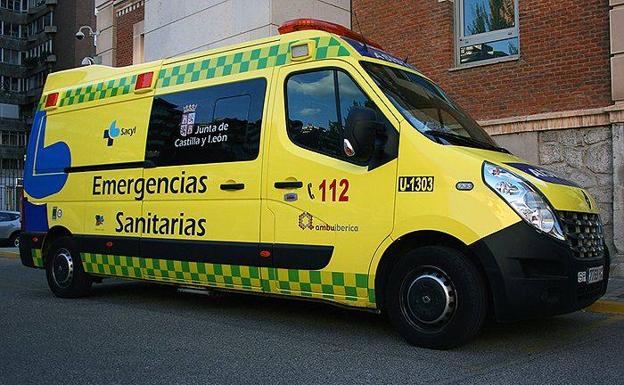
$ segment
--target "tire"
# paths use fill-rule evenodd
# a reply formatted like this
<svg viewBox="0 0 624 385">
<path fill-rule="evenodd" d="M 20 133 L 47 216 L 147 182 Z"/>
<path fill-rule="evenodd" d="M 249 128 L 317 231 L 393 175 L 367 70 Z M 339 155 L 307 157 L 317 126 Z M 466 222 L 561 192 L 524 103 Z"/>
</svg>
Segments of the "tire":
<svg viewBox="0 0 624 385">
<path fill-rule="evenodd" d="M 45 257 L 45 267 L 48 284 L 51 290 L 57 297 L 66 298 L 77 298 L 87 295 L 93 282 L 90 276 L 84 271 L 78 250 L 72 237 L 62 237 L 53 242 Z"/>
<path fill-rule="evenodd" d="M 19 235 L 20 235 L 19 231 L 17 231 L 10 235 L 9 242 L 10 247 L 19 247 Z"/>
<path fill-rule="evenodd" d="M 390 321 L 403 337 L 410 343 L 420 347 L 436 349 L 448 349 L 461 346 L 477 335 L 485 320 L 487 313 L 487 296 L 484 282 L 478 270 L 466 256 L 454 249 L 438 246 L 427 246 L 412 250 L 403 255 L 391 270 L 386 291 L 386 308 Z"/>
</svg>

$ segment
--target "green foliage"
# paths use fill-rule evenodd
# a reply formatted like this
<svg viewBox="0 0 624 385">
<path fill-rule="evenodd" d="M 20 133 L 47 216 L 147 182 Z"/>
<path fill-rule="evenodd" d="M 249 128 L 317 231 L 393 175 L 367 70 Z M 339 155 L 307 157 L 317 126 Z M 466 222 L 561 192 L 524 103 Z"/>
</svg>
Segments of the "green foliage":
<svg viewBox="0 0 624 385">
<path fill-rule="evenodd" d="M 476 34 L 503 29 L 509 28 L 514 25 L 515 17 L 514 0 L 489 0 L 489 6 L 482 2 L 475 4 L 473 9 L 474 17 L 471 24 L 468 28 L 471 34 Z"/>
</svg>

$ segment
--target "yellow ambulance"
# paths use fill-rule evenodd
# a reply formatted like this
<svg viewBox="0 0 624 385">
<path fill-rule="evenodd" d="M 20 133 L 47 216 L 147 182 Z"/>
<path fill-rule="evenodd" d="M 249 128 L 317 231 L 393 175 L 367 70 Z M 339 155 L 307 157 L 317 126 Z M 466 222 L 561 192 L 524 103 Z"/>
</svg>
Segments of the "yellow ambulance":
<svg viewBox="0 0 624 385">
<path fill-rule="evenodd" d="M 20 254 L 23 265 L 45 269 L 51 291 L 60 298 L 86 295 L 92 285 L 112 276 L 184 286 L 298 297 L 386 313 L 394 326 L 413 345 L 442 349 L 458 346 L 477 334 L 488 314 L 501 322 L 571 312 L 589 305 L 604 294 L 609 272 L 609 257 L 595 200 L 585 190 L 545 169 L 531 165 L 497 146 L 486 132 L 429 79 L 361 35 L 336 24 L 302 18 L 282 24 L 279 36 L 205 52 L 122 68 L 90 66 L 49 74 L 32 129 L 26 157 Z"/>
</svg>

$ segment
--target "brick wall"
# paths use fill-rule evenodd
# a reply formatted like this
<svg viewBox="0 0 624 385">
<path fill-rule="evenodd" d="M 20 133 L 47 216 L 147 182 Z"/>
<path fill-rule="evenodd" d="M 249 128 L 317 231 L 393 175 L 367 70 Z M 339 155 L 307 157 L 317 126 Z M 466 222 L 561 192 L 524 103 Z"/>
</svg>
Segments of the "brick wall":
<svg viewBox="0 0 624 385">
<path fill-rule="evenodd" d="M 454 5 L 451 1 L 425 0 L 352 0 L 352 9 L 356 12 L 362 32 L 369 38 L 378 42 L 388 51 L 401 58 L 409 57 L 409 62 L 442 86 L 461 105 L 479 120 L 528 115 L 548 112 L 611 106 L 609 56 L 609 0 L 523 0 L 519 1 L 520 33 L 520 60 L 453 71 L 448 70 L 455 67 L 454 46 Z M 352 25 L 356 31 L 358 26 L 354 18 Z"/>
<path fill-rule="evenodd" d="M 115 65 L 119 67 L 133 64 L 133 39 L 134 25 L 144 19 L 144 1 L 126 1 L 121 3 L 115 8 L 116 42 L 116 56 Z"/>
</svg>

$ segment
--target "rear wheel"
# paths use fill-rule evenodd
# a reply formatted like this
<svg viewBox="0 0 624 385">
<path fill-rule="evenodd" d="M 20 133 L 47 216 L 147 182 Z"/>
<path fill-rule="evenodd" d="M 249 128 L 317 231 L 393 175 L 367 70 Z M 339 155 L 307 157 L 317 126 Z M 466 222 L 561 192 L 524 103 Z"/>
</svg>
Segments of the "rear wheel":
<svg viewBox="0 0 624 385">
<path fill-rule="evenodd" d="M 51 290 L 56 296 L 64 298 L 75 298 L 87 295 L 93 282 L 90 276 L 84 272 L 79 254 L 75 246 L 75 242 L 69 237 L 62 237 L 54 242 L 46 255 L 45 265 L 48 284 Z"/>
<path fill-rule="evenodd" d="M 437 246 L 427 246 L 410 251 L 400 258 L 390 273 L 386 293 L 386 300 L 388 315 L 393 324 L 407 341 L 417 346 L 438 349 L 447 349 L 460 346 L 475 336 L 483 325 L 487 311 L 487 300 L 484 282 L 479 272 L 467 257 L 455 249 Z"/>
</svg>

